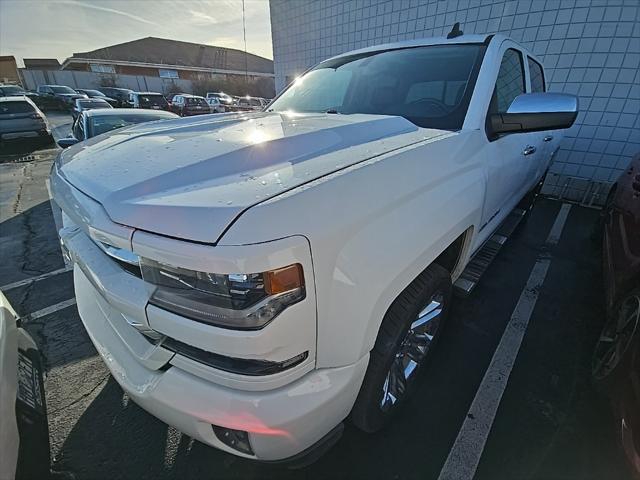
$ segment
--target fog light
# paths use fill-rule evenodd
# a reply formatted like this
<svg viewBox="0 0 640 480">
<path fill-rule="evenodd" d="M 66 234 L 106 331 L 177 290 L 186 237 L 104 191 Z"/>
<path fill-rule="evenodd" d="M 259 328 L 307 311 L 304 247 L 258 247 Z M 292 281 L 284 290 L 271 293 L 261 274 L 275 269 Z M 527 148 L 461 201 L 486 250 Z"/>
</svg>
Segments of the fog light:
<svg viewBox="0 0 640 480">
<path fill-rule="evenodd" d="M 213 430 L 217 438 L 226 445 L 240 452 L 250 455 L 255 455 L 250 444 L 249 439 L 248 432 L 244 431 L 231 429 L 218 426 L 212 425 Z"/>
</svg>

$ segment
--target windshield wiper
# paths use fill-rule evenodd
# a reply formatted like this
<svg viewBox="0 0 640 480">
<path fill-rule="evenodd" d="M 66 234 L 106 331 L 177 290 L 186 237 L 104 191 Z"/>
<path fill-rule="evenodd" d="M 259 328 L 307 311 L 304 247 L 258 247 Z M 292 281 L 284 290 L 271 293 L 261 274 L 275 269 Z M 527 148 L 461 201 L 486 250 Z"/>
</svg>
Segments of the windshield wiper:
<svg viewBox="0 0 640 480">
<path fill-rule="evenodd" d="M 339 114 L 339 112 L 335 109 L 330 109 L 324 112 L 327 114 Z"/>
</svg>

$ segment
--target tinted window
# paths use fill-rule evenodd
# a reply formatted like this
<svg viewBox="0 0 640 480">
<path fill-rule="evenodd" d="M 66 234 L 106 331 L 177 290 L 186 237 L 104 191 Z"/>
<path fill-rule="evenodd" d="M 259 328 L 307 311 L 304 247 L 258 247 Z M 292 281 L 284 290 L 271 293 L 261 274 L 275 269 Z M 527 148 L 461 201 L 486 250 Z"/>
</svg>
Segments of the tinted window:
<svg viewBox="0 0 640 480">
<path fill-rule="evenodd" d="M 109 108 L 110 106 L 106 101 L 94 100 L 84 100 L 79 102 L 81 107 L 84 109 Z"/>
<path fill-rule="evenodd" d="M 85 93 L 90 96 L 96 97 L 102 97 L 106 96 L 101 92 L 96 90 L 82 90 L 83 93 Z"/>
<path fill-rule="evenodd" d="M 154 106 L 163 107 L 167 105 L 166 99 L 161 95 L 138 95 L 138 99 L 140 106 L 145 107 Z"/>
<path fill-rule="evenodd" d="M 334 111 L 345 114 L 359 113 L 401 116 L 422 127 L 453 129 L 461 129 L 475 82 L 477 71 L 484 49 L 482 45 L 466 44 L 409 48 L 354 55 L 325 61 L 296 81 L 277 99 L 271 105 L 270 110 L 281 111 L 316 112 Z"/>
<path fill-rule="evenodd" d="M 530 72 L 531 90 L 533 92 L 544 92 L 545 90 L 544 77 L 542 68 L 540 64 L 534 60 L 527 56 L 529 71 Z"/>
<path fill-rule="evenodd" d="M 207 106 L 207 105 L 206 101 L 202 98 L 185 98 L 187 106 L 188 105 L 195 106 Z"/>
<path fill-rule="evenodd" d="M 73 135 L 77 140 L 81 141 L 85 139 L 84 128 L 84 116 L 80 115 L 77 119 L 72 129 L 73 131 Z"/>
<path fill-rule="evenodd" d="M 30 103 L 26 102 L 19 101 L 11 102 L 0 102 L 0 114 L 6 114 L 29 113 L 35 111 L 33 107 Z"/>
<path fill-rule="evenodd" d="M 73 94 L 78 93 L 69 87 L 65 86 L 52 86 L 51 89 L 54 93 L 65 94 Z"/>
<path fill-rule="evenodd" d="M 520 53 L 513 49 L 508 49 L 505 53 L 502 60 L 494 92 L 496 103 L 497 112 L 501 113 L 506 112 L 508 108 L 516 97 L 525 92 L 525 85 L 523 69 L 522 57 Z"/>
<path fill-rule="evenodd" d="M 25 92 L 21 87 L 15 86 L 6 86 L 4 87 L 0 87 L 0 94 L 5 95 L 19 95 L 25 93 Z"/>
</svg>

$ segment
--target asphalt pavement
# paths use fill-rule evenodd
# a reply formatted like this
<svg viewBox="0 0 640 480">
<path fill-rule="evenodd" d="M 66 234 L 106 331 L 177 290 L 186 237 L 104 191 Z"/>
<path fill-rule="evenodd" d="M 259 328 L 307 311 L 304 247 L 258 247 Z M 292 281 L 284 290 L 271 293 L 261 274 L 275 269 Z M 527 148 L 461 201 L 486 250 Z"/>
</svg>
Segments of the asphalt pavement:
<svg viewBox="0 0 640 480">
<path fill-rule="evenodd" d="M 73 301 L 73 272 L 64 271 L 45 183 L 56 149 L 16 154 L 0 156 L 0 285 L 15 285 L 4 292 L 18 313 L 27 317 L 24 324 L 39 345 L 47 362 L 46 392 L 54 469 L 72 472 L 78 479 L 171 478 L 253 479 L 262 478 L 337 478 L 438 479 L 464 422 L 474 418 L 470 408 L 540 254 L 547 251 L 546 242 L 563 204 L 542 199 L 502 250 L 474 292 L 466 299 L 456 299 L 449 324 L 414 396 L 393 424 L 376 435 L 367 435 L 347 424 L 342 440 L 315 464 L 298 471 L 242 460 L 194 441 L 135 406 L 111 377 L 84 330 Z M 615 425 L 606 403 L 594 391 L 589 380 L 590 355 L 604 318 L 603 290 L 599 246 L 592 238 L 598 211 L 572 205 L 541 287 L 513 367 L 484 446 L 477 446 L 481 455 L 475 479 L 613 479 L 626 479 L 630 476 L 615 436 Z M 71 117 L 51 116 L 58 136 L 66 136 Z M 38 281 L 30 282 L 36 276 L 57 271 L 61 272 Z"/>
</svg>

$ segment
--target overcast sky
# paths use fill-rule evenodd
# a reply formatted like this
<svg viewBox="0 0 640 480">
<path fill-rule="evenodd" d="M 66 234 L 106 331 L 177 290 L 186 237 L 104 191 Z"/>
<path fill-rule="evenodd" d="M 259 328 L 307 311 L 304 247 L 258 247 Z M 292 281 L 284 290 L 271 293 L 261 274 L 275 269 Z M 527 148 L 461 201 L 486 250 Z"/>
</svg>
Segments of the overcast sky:
<svg viewBox="0 0 640 480">
<path fill-rule="evenodd" d="M 0 55 L 14 55 L 21 67 L 23 58 L 56 58 L 62 61 L 73 53 L 87 51 L 148 36 L 243 49 L 242 0 L 0 0 Z M 268 0 L 245 0 L 247 51 L 272 59 L 272 48 Z"/>
</svg>

